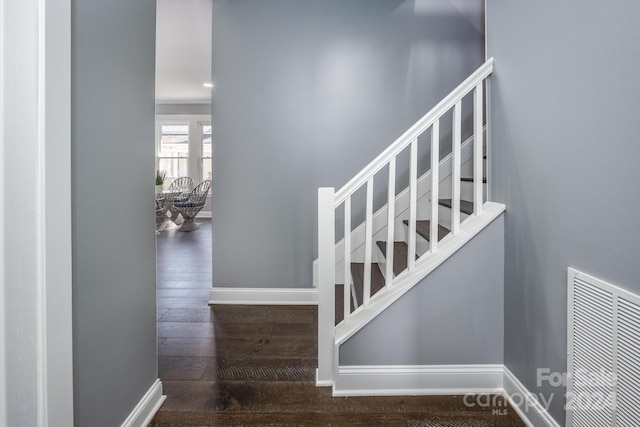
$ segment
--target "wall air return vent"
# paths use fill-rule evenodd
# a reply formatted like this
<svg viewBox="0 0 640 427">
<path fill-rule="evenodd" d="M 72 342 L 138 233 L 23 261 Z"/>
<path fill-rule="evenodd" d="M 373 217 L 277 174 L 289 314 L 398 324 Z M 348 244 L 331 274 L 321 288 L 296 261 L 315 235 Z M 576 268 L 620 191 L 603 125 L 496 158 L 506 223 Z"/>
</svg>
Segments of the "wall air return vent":
<svg viewBox="0 0 640 427">
<path fill-rule="evenodd" d="M 569 268 L 568 273 L 568 370 L 567 395 L 567 427 L 578 427 L 615 426 L 619 427 L 640 426 L 640 409 L 637 403 L 640 395 L 640 297 L 588 275 Z"/>
</svg>

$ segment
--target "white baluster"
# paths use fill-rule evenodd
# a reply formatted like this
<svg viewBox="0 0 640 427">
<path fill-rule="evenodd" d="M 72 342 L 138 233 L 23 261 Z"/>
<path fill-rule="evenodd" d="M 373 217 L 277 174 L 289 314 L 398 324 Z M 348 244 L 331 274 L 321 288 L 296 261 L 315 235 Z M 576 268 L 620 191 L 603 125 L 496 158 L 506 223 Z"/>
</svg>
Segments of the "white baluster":
<svg viewBox="0 0 640 427">
<path fill-rule="evenodd" d="M 371 282 L 372 247 L 373 199 L 373 176 L 367 181 L 366 192 L 366 205 L 365 228 L 365 256 L 364 273 L 363 296 L 363 306 L 368 306 L 370 298 Z"/>
<path fill-rule="evenodd" d="M 436 120 L 432 126 L 431 145 L 431 200 L 430 237 L 430 249 L 431 253 L 435 253 L 437 251 L 438 243 L 438 216 L 439 194 L 439 146 L 440 142 L 439 133 L 439 120 Z"/>
<path fill-rule="evenodd" d="M 317 380 L 319 384 L 325 384 L 333 381 L 334 367 L 335 317 L 335 188 L 319 188 L 318 193 L 318 304 L 318 363 Z"/>
<path fill-rule="evenodd" d="M 409 185 L 410 204 L 409 209 L 408 245 L 407 264 L 407 269 L 412 272 L 415 266 L 416 243 L 417 197 L 417 139 L 415 139 L 411 142 L 410 149 Z"/>
<path fill-rule="evenodd" d="M 344 299 L 343 297 L 344 305 L 344 321 L 347 322 L 350 316 L 351 298 L 351 273 L 350 269 L 351 265 L 351 197 L 349 196 L 344 203 Z"/>
<path fill-rule="evenodd" d="M 453 116 L 453 128 L 452 163 L 452 191 L 451 230 L 452 234 L 457 234 L 460 228 L 460 191 L 461 169 L 461 102 L 459 101 L 454 105 Z"/>
<path fill-rule="evenodd" d="M 393 247 L 395 238 L 394 237 L 395 209 L 395 186 L 396 164 L 396 159 L 394 156 L 389 163 L 388 197 L 387 210 L 387 235 L 386 258 L 385 281 L 385 285 L 388 289 L 392 285 L 393 277 L 393 262 L 394 254 Z"/>
<path fill-rule="evenodd" d="M 474 169 L 473 173 L 474 203 L 474 214 L 478 215 L 482 213 L 483 201 L 483 109 L 483 83 L 481 82 L 475 87 L 474 94 L 474 130 L 473 161 Z"/>
</svg>

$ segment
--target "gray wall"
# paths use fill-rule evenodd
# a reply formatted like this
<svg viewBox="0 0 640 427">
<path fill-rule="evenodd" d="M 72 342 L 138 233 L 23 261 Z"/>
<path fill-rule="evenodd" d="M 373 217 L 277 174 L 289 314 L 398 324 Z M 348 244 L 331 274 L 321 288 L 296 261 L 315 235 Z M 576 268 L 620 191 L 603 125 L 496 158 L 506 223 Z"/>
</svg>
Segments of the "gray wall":
<svg viewBox="0 0 640 427">
<path fill-rule="evenodd" d="M 503 364 L 503 315 L 504 219 L 501 215 L 473 239 L 381 314 L 340 347 L 340 365 L 407 365 L 470 364 Z"/>
<path fill-rule="evenodd" d="M 73 2 L 72 29 L 72 201 L 73 223 L 73 307 L 75 421 L 78 426 L 119 426 L 157 378 L 155 307 L 155 242 L 153 213 L 154 133 L 155 0 L 116 1 L 83 0 Z"/>
<path fill-rule="evenodd" d="M 640 29 L 636 18 L 640 15 L 640 3 L 634 0 L 536 1 L 488 1 L 488 55 L 496 57 L 496 71 L 492 84 L 492 192 L 495 200 L 506 204 L 505 316 L 505 363 L 531 392 L 555 393 L 550 413 L 562 424 L 564 418 L 562 388 L 536 387 L 536 368 L 547 368 L 559 372 L 566 371 L 566 269 L 571 266 L 636 293 L 640 292 L 640 228 L 638 224 L 640 193 L 637 189 L 637 169 L 640 158 L 639 129 L 640 105 L 637 98 L 640 91 Z"/>
<path fill-rule="evenodd" d="M 213 232 L 214 286 L 291 287 L 310 287 L 312 280 L 312 263 L 317 253 L 317 188 L 323 186 L 340 187 L 481 64 L 484 58 L 484 35 L 448 0 L 255 0 L 237 1 L 213 0 L 213 137 L 215 145 L 213 192 Z"/>
</svg>

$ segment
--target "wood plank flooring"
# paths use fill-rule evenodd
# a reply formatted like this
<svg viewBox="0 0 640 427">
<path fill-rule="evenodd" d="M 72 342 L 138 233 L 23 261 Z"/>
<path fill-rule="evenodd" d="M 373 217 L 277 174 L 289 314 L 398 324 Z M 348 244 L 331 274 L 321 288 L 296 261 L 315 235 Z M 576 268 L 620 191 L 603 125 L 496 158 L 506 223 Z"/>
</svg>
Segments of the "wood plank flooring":
<svg viewBox="0 0 640 427">
<path fill-rule="evenodd" d="M 317 388 L 314 382 L 317 363 L 317 308 L 306 306 L 207 306 L 211 284 L 211 236 L 210 221 L 201 221 L 201 229 L 190 233 L 180 233 L 173 230 L 164 231 L 158 237 L 158 368 L 167 399 L 150 424 L 155 427 L 210 426 L 425 426 L 433 427 L 500 426 L 524 426 L 510 407 L 506 416 L 491 416 L 491 408 L 465 408 L 462 396 L 418 396 L 333 398 L 330 388 Z"/>
</svg>

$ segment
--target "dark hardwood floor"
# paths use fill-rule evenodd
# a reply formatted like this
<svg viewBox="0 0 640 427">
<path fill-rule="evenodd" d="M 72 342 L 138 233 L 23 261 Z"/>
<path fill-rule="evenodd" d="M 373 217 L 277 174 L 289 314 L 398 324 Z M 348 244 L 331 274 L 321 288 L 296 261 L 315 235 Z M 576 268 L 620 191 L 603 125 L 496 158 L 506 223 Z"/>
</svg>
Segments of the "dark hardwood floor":
<svg viewBox="0 0 640 427">
<path fill-rule="evenodd" d="M 330 388 L 317 388 L 314 383 L 317 353 L 317 307 L 304 306 L 208 306 L 211 283 L 211 222 L 200 220 L 202 227 L 194 232 L 182 233 L 171 230 L 162 232 L 157 238 L 158 318 L 158 357 L 159 373 L 167 399 L 150 425 L 158 427 L 183 426 L 410 426 L 446 427 L 485 426 L 524 426 L 511 408 L 507 408 L 507 415 L 492 415 L 491 408 L 465 407 L 462 396 L 417 396 L 333 398 Z"/>
</svg>

